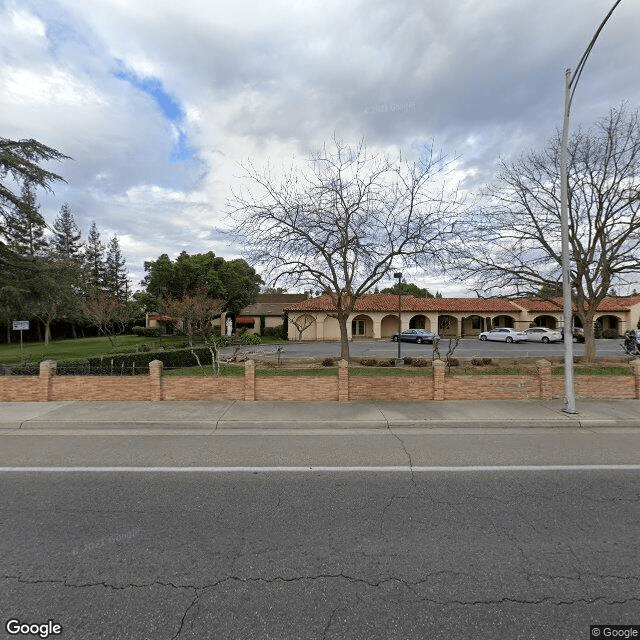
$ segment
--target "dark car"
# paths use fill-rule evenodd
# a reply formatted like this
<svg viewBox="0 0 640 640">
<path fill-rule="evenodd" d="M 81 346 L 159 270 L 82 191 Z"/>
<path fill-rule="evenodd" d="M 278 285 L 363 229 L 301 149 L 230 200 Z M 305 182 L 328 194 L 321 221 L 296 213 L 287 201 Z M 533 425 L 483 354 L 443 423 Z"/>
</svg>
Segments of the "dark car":
<svg viewBox="0 0 640 640">
<path fill-rule="evenodd" d="M 580 327 L 574 327 L 573 332 L 573 342 L 583 343 L 585 342 L 584 329 Z M 561 328 L 560 331 L 562 335 L 562 339 L 564 342 L 564 328 Z"/>
<path fill-rule="evenodd" d="M 419 344 L 424 343 L 432 343 L 440 340 L 440 336 L 436 333 L 428 331 L 424 329 L 408 329 L 399 334 L 398 333 L 394 334 L 392 338 L 394 342 L 397 342 L 399 338 L 402 341 L 415 342 Z"/>
</svg>

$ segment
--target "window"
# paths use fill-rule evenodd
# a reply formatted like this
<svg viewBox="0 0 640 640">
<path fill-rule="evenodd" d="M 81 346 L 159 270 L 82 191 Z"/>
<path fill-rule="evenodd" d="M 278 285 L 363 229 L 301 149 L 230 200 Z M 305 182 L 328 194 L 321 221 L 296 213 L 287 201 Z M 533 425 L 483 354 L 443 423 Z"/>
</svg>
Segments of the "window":
<svg viewBox="0 0 640 640">
<path fill-rule="evenodd" d="M 352 334 L 361 336 L 365 335 L 365 320 L 354 319 L 352 322 Z"/>
</svg>

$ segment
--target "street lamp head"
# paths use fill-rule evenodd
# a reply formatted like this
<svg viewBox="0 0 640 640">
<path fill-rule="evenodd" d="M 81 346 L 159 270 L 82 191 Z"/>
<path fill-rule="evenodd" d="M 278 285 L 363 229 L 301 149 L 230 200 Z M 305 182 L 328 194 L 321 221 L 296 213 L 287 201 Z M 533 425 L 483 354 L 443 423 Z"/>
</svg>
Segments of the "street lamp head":
<svg viewBox="0 0 640 640">
<path fill-rule="evenodd" d="M 401 279 L 403 274 L 400 272 L 395 272 L 394 274 L 394 278 L 396 278 Z"/>
</svg>

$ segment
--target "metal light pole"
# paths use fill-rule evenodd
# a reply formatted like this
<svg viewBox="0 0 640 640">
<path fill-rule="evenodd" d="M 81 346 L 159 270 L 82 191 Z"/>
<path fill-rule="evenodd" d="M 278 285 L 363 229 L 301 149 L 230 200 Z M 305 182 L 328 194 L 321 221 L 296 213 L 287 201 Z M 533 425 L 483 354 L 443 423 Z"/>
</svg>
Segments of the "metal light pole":
<svg viewBox="0 0 640 640">
<path fill-rule="evenodd" d="M 561 243 L 562 261 L 564 344 L 565 348 L 564 359 L 564 390 L 565 394 L 564 411 L 573 414 L 577 413 L 575 398 L 573 374 L 573 315 L 571 289 L 570 269 L 569 228 L 568 203 L 568 137 L 570 109 L 574 93 L 587 59 L 602 29 L 621 0 L 617 0 L 600 25 L 578 63 L 575 74 L 568 68 L 565 73 L 565 97 L 560 159 L 561 197 Z"/>
<path fill-rule="evenodd" d="M 395 272 L 393 277 L 398 278 L 398 352 L 397 357 L 399 361 L 401 358 L 401 309 L 401 294 L 402 272 Z"/>
</svg>

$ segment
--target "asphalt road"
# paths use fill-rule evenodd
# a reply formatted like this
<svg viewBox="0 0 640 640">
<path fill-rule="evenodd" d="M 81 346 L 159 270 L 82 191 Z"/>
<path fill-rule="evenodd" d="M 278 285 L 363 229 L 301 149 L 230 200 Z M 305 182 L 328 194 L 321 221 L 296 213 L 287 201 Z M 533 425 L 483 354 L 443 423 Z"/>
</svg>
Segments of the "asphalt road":
<svg viewBox="0 0 640 640">
<path fill-rule="evenodd" d="M 461 339 L 454 353 L 454 357 L 470 358 L 476 355 L 495 358 L 541 358 L 553 356 L 560 357 L 564 356 L 564 343 L 545 344 L 528 342 L 508 344 L 500 342 L 483 342 L 477 339 Z M 281 345 L 280 356 L 282 360 L 315 359 L 340 356 L 340 342 L 286 342 Z M 391 341 L 357 340 L 350 343 L 350 356 L 355 357 L 397 357 L 398 345 Z M 596 340 L 597 356 L 623 358 L 625 354 L 621 346 L 623 340 Z M 433 353 L 432 345 L 401 342 L 401 356 L 425 357 L 431 358 Z M 252 348 L 243 348 L 243 353 L 253 354 L 257 358 L 266 356 L 274 358 L 278 357 L 278 345 L 265 345 Z M 584 356 L 584 344 L 574 343 L 574 357 Z M 449 340 L 444 339 L 439 343 L 442 356 L 447 353 Z M 221 349 L 222 354 L 231 353 L 233 349 Z"/>
<path fill-rule="evenodd" d="M 241 639 L 465 639 L 539 639 L 588 640 L 590 624 L 640 624 L 640 579 L 639 528 L 640 474 L 631 471 L 491 472 L 468 471 L 453 473 L 163 473 L 3 473 L 0 513 L 0 614 L 3 637 L 12 637 L 3 630 L 11 617 L 24 622 L 61 624 L 63 639 L 166 640 Z"/>
</svg>

